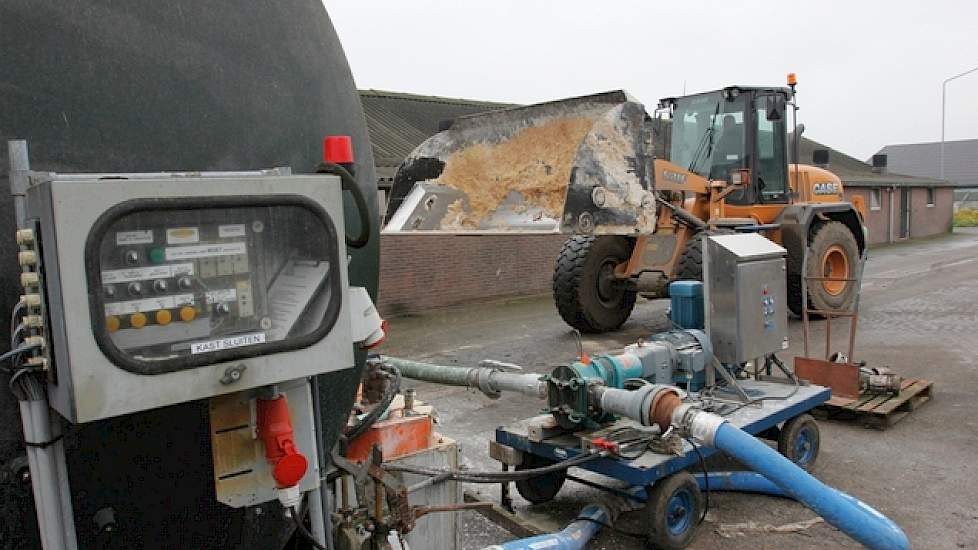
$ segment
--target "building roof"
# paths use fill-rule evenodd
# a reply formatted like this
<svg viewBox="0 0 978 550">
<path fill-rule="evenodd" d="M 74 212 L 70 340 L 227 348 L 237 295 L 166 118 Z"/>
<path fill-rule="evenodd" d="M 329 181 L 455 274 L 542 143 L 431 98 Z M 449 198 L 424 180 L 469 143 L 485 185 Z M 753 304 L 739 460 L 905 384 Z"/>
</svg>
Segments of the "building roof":
<svg viewBox="0 0 978 550">
<path fill-rule="evenodd" d="M 360 95 L 371 139 L 378 178 L 391 178 L 402 161 L 422 142 L 439 131 L 438 123 L 466 115 L 515 106 L 510 104 L 431 96 L 376 90 L 361 90 Z"/>
<path fill-rule="evenodd" d="M 895 186 L 936 186 L 941 187 L 953 185 L 948 182 L 939 180 L 935 178 L 917 177 L 901 173 L 891 165 L 881 172 L 874 171 L 871 165 L 846 154 L 803 136 L 799 148 L 799 161 L 804 164 L 813 164 L 813 152 L 820 149 L 825 149 L 829 151 L 829 164 L 826 168 L 840 178 L 845 185 L 857 187 Z"/>
<path fill-rule="evenodd" d="M 432 96 L 377 90 L 361 90 L 360 95 L 371 139 L 378 178 L 382 179 L 392 179 L 401 162 L 422 142 L 439 131 L 439 123 L 465 115 L 519 106 L 514 104 Z M 899 174 L 894 170 L 883 173 L 874 172 L 869 164 L 823 145 L 813 140 L 803 137 L 799 149 L 801 163 L 811 163 L 813 150 L 826 149 L 830 151 L 828 169 L 839 176 L 847 186 L 941 186 L 949 184 L 932 178 L 921 178 Z"/>
<path fill-rule="evenodd" d="M 888 165 L 894 171 L 922 177 L 940 178 L 940 142 L 929 143 L 899 144 L 885 146 L 878 153 L 888 155 Z M 960 187 L 978 188 L 978 139 L 945 142 L 944 150 L 945 178 Z"/>
</svg>

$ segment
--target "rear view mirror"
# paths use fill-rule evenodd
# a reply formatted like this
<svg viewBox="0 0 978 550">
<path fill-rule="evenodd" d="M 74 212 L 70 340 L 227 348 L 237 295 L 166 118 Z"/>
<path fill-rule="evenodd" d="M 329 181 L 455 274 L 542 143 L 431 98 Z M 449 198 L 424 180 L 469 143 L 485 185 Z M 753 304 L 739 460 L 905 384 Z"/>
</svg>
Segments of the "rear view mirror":
<svg viewBox="0 0 978 550">
<path fill-rule="evenodd" d="M 767 121 L 779 121 L 783 119 L 785 107 L 785 98 L 781 95 L 772 95 L 767 97 L 765 108 Z"/>
</svg>

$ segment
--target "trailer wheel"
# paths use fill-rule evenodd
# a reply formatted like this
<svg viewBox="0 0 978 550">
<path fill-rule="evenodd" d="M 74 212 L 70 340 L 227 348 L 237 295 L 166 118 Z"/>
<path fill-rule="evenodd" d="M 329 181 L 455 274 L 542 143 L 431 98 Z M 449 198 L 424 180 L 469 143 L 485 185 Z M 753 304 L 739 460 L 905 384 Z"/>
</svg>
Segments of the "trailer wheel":
<svg viewBox="0 0 978 550">
<path fill-rule="evenodd" d="M 815 226 L 809 239 L 808 252 L 807 277 L 828 277 L 851 278 L 856 274 L 860 257 L 857 243 L 855 237 L 846 225 L 837 221 L 828 221 Z M 859 291 L 855 282 L 841 281 L 810 281 L 808 289 L 808 302 L 811 309 L 835 311 L 846 311 L 852 308 Z M 801 265 L 789 266 L 789 272 L 794 273 L 788 277 L 788 303 L 791 310 L 798 315 L 802 315 L 802 288 Z"/>
<path fill-rule="evenodd" d="M 647 518 L 649 522 L 649 534 L 652 547 L 667 550 L 679 550 L 687 547 L 694 537 L 703 511 L 703 499 L 696 480 L 689 472 L 682 471 L 660 480 L 649 488 L 649 498 L 646 506 Z"/>
<path fill-rule="evenodd" d="M 635 304 L 636 292 L 628 289 L 614 277 L 614 270 L 616 266 L 628 260 L 632 252 L 632 244 L 627 238 L 614 236 L 574 235 L 565 242 L 557 259 L 553 279 L 553 294 L 558 312 L 566 323 L 582 332 L 597 333 L 615 330 L 627 320 Z"/>
<path fill-rule="evenodd" d="M 812 471 L 820 449 L 820 431 L 816 420 L 809 414 L 803 414 L 787 421 L 782 428 L 778 440 L 778 449 L 781 454 L 806 471 Z"/>
<path fill-rule="evenodd" d="M 533 504 L 541 504 L 552 500 L 561 489 L 566 479 L 566 470 L 558 471 L 515 482 L 516 489 L 522 497 Z M 534 455 L 524 454 L 524 463 L 515 467 L 516 471 L 545 467 L 556 463 L 547 459 Z"/>
</svg>

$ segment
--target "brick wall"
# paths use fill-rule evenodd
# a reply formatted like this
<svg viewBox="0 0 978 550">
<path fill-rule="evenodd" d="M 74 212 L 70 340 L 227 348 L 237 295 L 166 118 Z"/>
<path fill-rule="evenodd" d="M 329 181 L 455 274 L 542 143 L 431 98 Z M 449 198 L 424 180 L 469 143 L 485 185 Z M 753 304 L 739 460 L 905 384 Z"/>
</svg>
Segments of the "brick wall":
<svg viewBox="0 0 978 550">
<path fill-rule="evenodd" d="M 381 264 L 379 307 L 381 314 L 387 316 L 418 312 L 436 308 L 502 297 L 548 293 L 551 289 L 554 261 L 566 237 L 562 235 L 453 235 L 383 234 L 381 238 L 380 260 Z"/>
<path fill-rule="evenodd" d="M 915 187 L 910 190 L 910 238 L 920 238 L 950 232 L 953 213 L 953 188 L 934 188 L 935 204 L 931 207 L 927 207 L 927 187 Z M 845 190 L 847 201 L 854 196 L 861 196 L 867 206 L 867 224 L 870 246 L 901 240 L 899 235 L 900 227 L 901 187 L 891 191 L 889 187 L 882 187 L 880 195 L 880 208 L 876 210 L 870 208 L 871 203 L 870 198 L 871 188 L 857 187 L 849 187 Z M 891 200 L 892 204 L 892 221 L 891 217 Z"/>
<path fill-rule="evenodd" d="M 917 238 L 931 236 L 947 232 L 951 230 L 953 214 L 953 188 L 934 188 L 934 206 L 927 206 L 927 188 L 914 188 L 911 194 L 910 229 L 910 238 Z"/>
</svg>

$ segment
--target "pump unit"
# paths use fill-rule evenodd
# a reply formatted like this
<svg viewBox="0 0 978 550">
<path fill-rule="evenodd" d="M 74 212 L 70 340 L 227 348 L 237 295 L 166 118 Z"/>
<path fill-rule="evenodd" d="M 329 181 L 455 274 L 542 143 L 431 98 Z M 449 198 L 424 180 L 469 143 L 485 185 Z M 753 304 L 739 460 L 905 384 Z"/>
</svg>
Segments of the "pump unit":
<svg viewBox="0 0 978 550">
<path fill-rule="evenodd" d="M 33 361 L 48 371 L 50 403 L 69 421 L 80 423 L 278 383 L 354 366 L 345 257 L 340 178 L 330 175 L 291 176 L 286 169 L 246 173 L 64 174 L 34 173 L 27 195 L 27 228 L 20 233 L 26 300 L 39 320 L 36 334 L 43 346 Z"/>
</svg>

